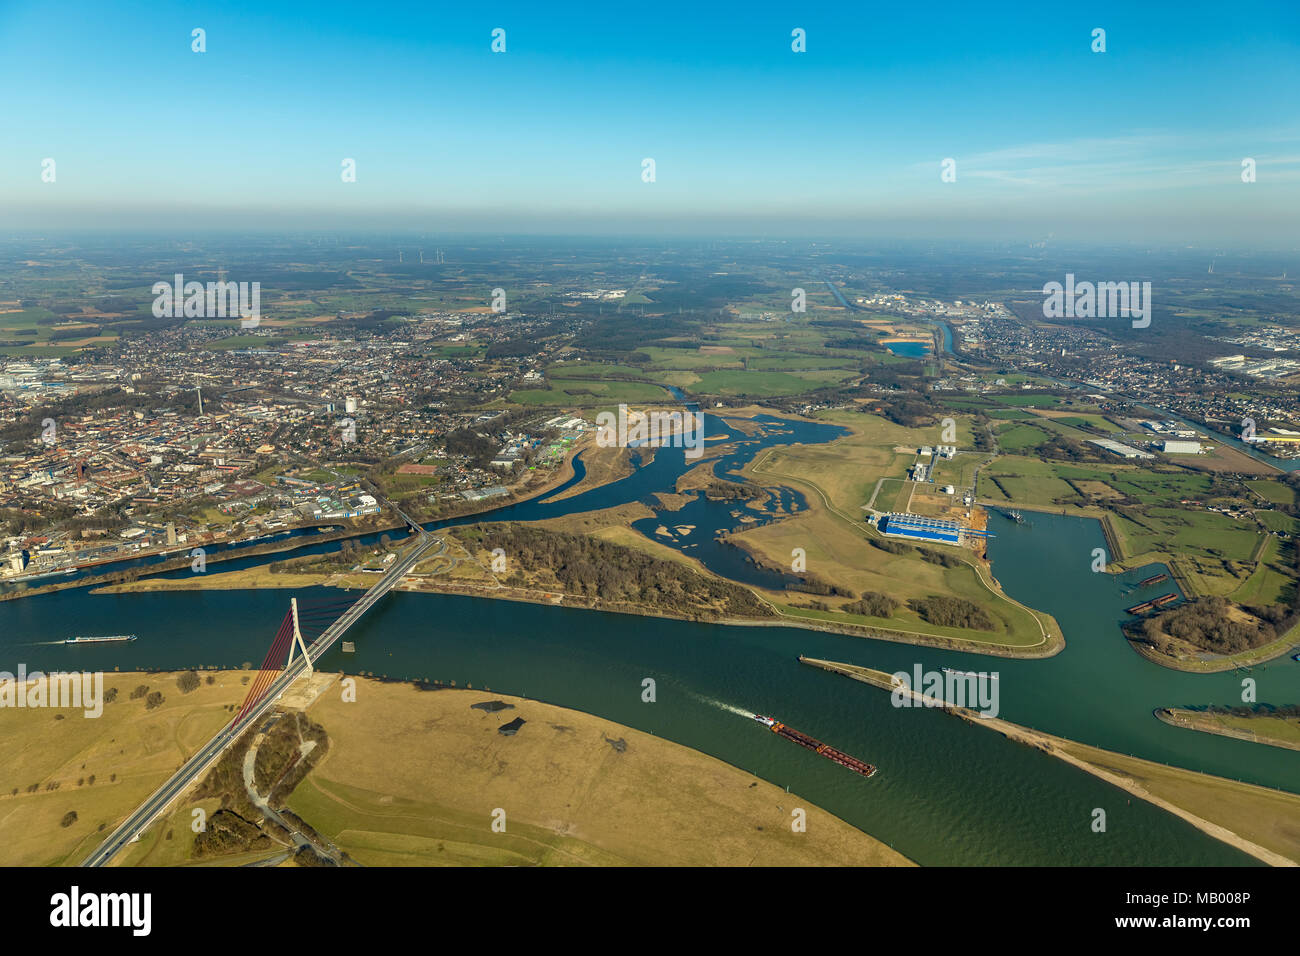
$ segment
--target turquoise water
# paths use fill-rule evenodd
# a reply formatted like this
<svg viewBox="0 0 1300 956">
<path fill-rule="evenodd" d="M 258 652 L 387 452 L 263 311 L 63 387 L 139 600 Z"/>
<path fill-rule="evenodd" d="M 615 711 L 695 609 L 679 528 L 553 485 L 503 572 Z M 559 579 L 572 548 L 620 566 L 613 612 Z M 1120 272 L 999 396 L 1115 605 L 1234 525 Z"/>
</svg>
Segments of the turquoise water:
<svg viewBox="0 0 1300 956">
<path fill-rule="evenodd" d="M 800 654 L 890 670 L 955 668 L 999 671 L 1000 717 L 1126 753 L 1300 792 L 1300 754 L 1169 728 L 1150 715 L 1155 706 L 1239 701 L 1241 674 L 1191 675 L 1160 668 L 1132 652 L 1118 630 L 1130 583 L 1153 572 L 1144 568 L 1120 580 L 1091 572 L 1092 550 L 1105 545 L 1096 521 L 1036 514 L 1024 525 L 991 515 L 993 571 L 1010 594 L 1056 616 L 1068 638 L 1065 651 L 1049 660 L 1011 661 L 791 628 L 712 625 L 455 596 L 392 593 L 350 633 L 356 655 L 328 654 L 321 667 L 471 684 L 580 709 L 697 748 L 791 790 L 791 799 L 820 805 L 924 864 L 1247 864 L 1255 862 L 1177 819 L 1047 755 L 932 710 L 892 707 L 886 692 L 797 663 Z M 0 604 L 0 668 L 89 669 L 177 668 L 261 661 L 291 596 L 283 591 L 150 593 L 96 596 L 74 590 Z M 629 478 L 559 503 L 530 502 L 500 510 L 492 518 L 534 519 L 643 499 L 692 465 L 680 449 L 663 449 Z M 776 737 L 743 715 L 747 711 L 771 714 L 880 768 L 869 781 Z M 724 475 L 773 442 L 829 440 L 837 428 L 769 421 L 770 435 L 747 440 L 716 469 Z M 713 567 L 733 551 L 713 545 L 702 529 L 727 527 L 737 503 L 695 500 L 699 539 L 676 542 Z M 1253 670 L 1263 701 L 1300 701 L 1300 665 L 1283 659 Z M 134 644 L 73 647 L 51 642 L 75 633 L 138 633 Z M 296 594 L 303 602 L 339 600 L 339 591 L 311 588 Z M 657 681 L 657 702 L 641 702 L 642 679 Z M 1094 808 L 1107 810 L 1107 833 L 1090 829 Z M 707 435 L 726 427 L 711 417 Z"/>
<path fill-rule="evenodd" d="M 906 357 L 919 358 L 927 356 L 931 353 L 931 347 L 928 343 L 918 342 L 896 342 L 886 344 L 887 349 L 893 354 Z"/>
<path fill-rule="evenodd" d="M 468 684 L 573 707 L 707 752 L 792 791 L 787 809 L 805 801 L 823 807 L 924 864 L 1246 864 L 1253 861 L 1179 820 L 1047 755 L 932 710 L 893 708 L 886 692 L 797 663 L 798 653 L 892 670 L 969 664 L 977 659 L 801 629 L 711 625 L 455 596 L 393 593 L 349 634 L 358 649 L 354 656 L 331 651 L 320 667 Z M 95 669 L 232 664 L 260 659 L 288 602 L 284 592 L 252 591 L 92 596 L 80 591 L 60 594 L 59 620 L 73 630 L 90 631 L 107 619 L 129 626 L 141 639 L 115 648 L 16 647 L 13 639 L 40 635 L 55 609 L 49 597 L 6 605 L 5 650 L 34 666 Z M 1003 673 L 1003 715 L 1046 726 L 1094 708 L 1084 692 L 1069 695 L 1069 668 L 1042 663 L 1010 666 L 980 660 Z M 879 774 L 867 780 L 776 737 L 756 723 L 726 708 L 767 713 L 878 766 Z M 1107 811 L 1108 832 L 1096 834 L 1088 828 L 1094 807 Z M 642 679 L 656 680 L 657 702 L 641 702 Z M 333 590 L 298 592 L 301 601 L 335 599 Z M 1187 746 L 1221 741 L 1187 733 Z"/>
</svg>

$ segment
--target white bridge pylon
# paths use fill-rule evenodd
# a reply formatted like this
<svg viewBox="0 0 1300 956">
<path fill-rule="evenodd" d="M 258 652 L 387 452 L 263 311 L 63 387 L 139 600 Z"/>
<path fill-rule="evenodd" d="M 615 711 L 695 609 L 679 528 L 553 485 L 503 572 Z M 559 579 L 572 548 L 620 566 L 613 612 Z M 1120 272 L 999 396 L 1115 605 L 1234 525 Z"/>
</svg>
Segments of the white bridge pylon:
<svg viewBox="0 0 1300 956">
<path fill-rule="evenodd" d="M 313 667 L 300 631 L 297 598 L 291 598 L 291 610 L 293 621 L 293 639 L 290 643 L 286 668 L 293 663 L 295 645 L 301 650 L 308 676 L 313 675 Z"/>
</svg>

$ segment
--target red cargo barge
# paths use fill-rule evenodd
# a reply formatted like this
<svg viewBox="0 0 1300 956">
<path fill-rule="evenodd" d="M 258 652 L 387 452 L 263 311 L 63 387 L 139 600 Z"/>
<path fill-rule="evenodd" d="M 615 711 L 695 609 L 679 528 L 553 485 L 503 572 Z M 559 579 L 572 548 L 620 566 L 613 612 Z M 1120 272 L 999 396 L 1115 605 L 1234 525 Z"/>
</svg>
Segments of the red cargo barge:
<svg viewBox="0 0 1300 956">
<path fill-rule="evenodd" d="M 1178 595 L 1171 592 L 1133 606 L 1125 609 L 1128 614 L 1141 614 L 1147 611 L 1161 607 L 1178 599 Z"/>
<path fill-rule="evenodd" d="M 783 724 L 773 718 L 753 714 L 753 719 L 763 724 L 779 735 L 866 777 L 870 777 L 876 773 L 877 768 Z"/>
</svg>

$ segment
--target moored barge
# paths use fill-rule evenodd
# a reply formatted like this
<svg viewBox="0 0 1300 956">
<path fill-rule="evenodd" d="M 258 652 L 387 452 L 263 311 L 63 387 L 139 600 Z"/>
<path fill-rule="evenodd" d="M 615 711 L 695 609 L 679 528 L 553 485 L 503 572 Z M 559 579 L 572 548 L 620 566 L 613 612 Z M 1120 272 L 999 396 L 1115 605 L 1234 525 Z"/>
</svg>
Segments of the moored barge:
<svg viewBox="0 0 1300 956">
<path fill-rule="evenodd" d="M 1178 595 L 1171 592 L 1150 600 L 1137 604 L 1125 609 L 1128 614 L 1141 614 L 1154 609 L 1162 607 L 1178 599 Z"/>
</svg>

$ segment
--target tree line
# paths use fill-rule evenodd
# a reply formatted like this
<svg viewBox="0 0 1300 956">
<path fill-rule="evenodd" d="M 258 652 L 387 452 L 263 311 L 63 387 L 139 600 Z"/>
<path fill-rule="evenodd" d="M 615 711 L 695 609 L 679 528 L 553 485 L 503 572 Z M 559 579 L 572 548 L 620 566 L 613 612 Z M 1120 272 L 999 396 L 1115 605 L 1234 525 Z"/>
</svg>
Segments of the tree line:
<svg viewBox="0 0 1300 956">
<path fill-rule="evenodd" d="M 1137 638 L 1161 653 L 1172 656 L 1176 653 L 1179 641 L 1184 642 L 1199 650 L 1221 655 L 1228 655 L 1260 647 L 1276 639 L 1277 631 L 1271 622 L 1253 616 L 1244 622 L 1231 614 L 1236 605 L 1224 597 L 1218 595 L 1201 597 L 1163 613 L 1147 618 L 1141 622 Z"/>
<path fill-rule="evenodd" d="M 552 581 L 558 591 L 601 600 L 705 617 L 729 616 L 768 617 L 775 613 L 745 586 L 705 576 L 690 568 L 596 538 L 515 524 L 473 525 L 459 530 L 456 535 L 486 551 L 504 550 L 510 571 L 505 583 L 515 587 L 538 587 Z"/>
</svg>

